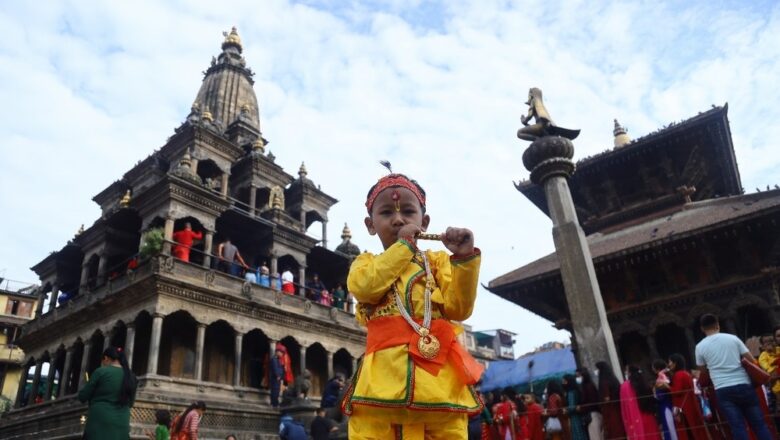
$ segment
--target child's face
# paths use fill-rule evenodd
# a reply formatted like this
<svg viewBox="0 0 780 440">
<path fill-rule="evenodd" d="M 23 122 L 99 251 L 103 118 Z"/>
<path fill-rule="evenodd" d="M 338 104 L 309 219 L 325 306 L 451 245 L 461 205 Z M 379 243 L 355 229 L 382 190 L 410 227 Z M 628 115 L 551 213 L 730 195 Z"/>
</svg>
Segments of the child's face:
<svg viewBox="0 0 780 440">
<path fill-rule="evenodd" d="M 426 230 L 430 220 L 429 216 L 423 213 L 420 203 L 411 191 L 402 187 L 386 188 L 377 196 L 373 205 L 370 217 L 365 217 L 365 224 L 370 235 L 378 235 L 385 250 L 398 240 L 398 232 L 405 224 L 413 224 L 419 226 L 422 230 Z M 393 200 L 393 192 L 398 194 L 398 200 Z"/>
<path fill-rule="evenodd" d="M 776 345 L 773 337 L 763 337 L 761 341 L 762 343 L 762 350 L 770 352 L 775 350 Z"/>
</svg>

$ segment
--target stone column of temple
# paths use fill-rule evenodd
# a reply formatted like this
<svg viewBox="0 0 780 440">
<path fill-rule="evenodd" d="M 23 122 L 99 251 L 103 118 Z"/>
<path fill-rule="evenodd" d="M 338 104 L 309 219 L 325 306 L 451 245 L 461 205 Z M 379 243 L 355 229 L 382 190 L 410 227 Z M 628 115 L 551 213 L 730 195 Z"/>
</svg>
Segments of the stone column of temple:
<svg viewBox="0 0 780 440">
<path fill-rule="evenodd" d="M 100 253 L 99 259 L 97 279 L 97 284 L 102 284 L 107 278 L 106 273 L 107 269 L 108 257 L 107 253 L 105 250 Z"/>
<path fill-rule="evenodd" d="M 204 252 L 203 265 L 206 269 L 211 267 L 211 263 L 213 248 L 213 241 L 214 231 L 206 230 L 204 238 Z"/>
<path fill-rule="evenodd" d="M 323 248 L 327 248 L 327 222 L 328 221 L 324 220 L 320 223 L 322 223 L 322 246 Z"/>
<path fill-rule="evenodd" d="M 304 209 L 302 208 L 301 207 L 300 218 L 301 226 L 303 231 L 307 230 L 306 229 L 306 213 Z"/>
<path fill-rule="evenodd" d="M 196 344 L 195 363 L 195 380 L 202 381 L 204 351 L 205 335 L 206 325 L 202 323 L 198 323 L 197 328 Z"/>
<path fill-rule="evenodd" d="M 78 382 L 77 391 L 81 389 L 86 382 L 86 377 L 89 358 L 92 344 L 92 340 L 88 339 L 83 346 L 81 362 L 80 374 Z"/>
<path fill-rule="evenodd" d="M 104 336 L 103 347 L 103 351 L 104 351 L 113 345 L 111 345 L 112 336 L 111 331 L 105 331 L 107 332 L 103 332 Z"/>
<path fill-rule="evenodd" d="M 278 270 L 278 258 L 275 252 L 272 251 L 270 259 L 270 273 L 272 277 L 270 280 L 272 289 L 277 291 L 279 273 Z M 272 278 L 275 276 L 276 278 Z"/>
<path fill-rule="evenodd" d="M 306 275 L 306 266 L 302 264 L 301 265 L 299 269 L 299 295 L 303 297 L 305 297 L 306 291 L 305 293 Z"/>
<path fill-rule="evenodd" d="M 127 324 L 126 330 L 126 334 L 124 351 L 129 367 L 132 368 L 133 354 L 134 350 L 135 336 L 135 322 L 131 322 Z"/>
<path fill-rule="evenodd" d="M 307 347 L 301 344 L 300 349 L 300 374 L 302 375 L 305 373 L 306 369 L 306 353 Z"/>
<path fill-rule="evenodd" d="M 574 148 L 572 141 L 560 136 L 544 136 L 535 138 L 523 155 L 523 162 L 526 168 L 531 171 L 531 181 L 543 187 L 553 225 L 553 237 L 557 255 L 560 265 L 568 309 L 571 317 L 573 333 L 579 348 L 579 358 L 582 365 L 594 372 L 597 361 L 605 361 L 609 363 L 617 377 L 621 377 L 620 365 L 589 248 L 583 231 L 579 224 L 567 179 L 574 173 L 575 167 L 573 160 Z"/>
<path fill-rule="evenodd" d="M 268 339 L 269 343 L 269 363 L 271 357 L 275 356 L 276 345 L 278 341 L 273 340 L 273 339 L 270 338 Z"/>
<path fill-rule="evenodd" d="M 64 397 L 67 393 L 68 384 L 71 371 L 75 347 L 71 347 L 66 349 L 66 353 L 62 376 L 61 375 L 60 382 L 58 393 L 58 397 Z"/>
<path fill-rule="evenodd" d="M 358 367 L 359 359 L 358 357 L 353 357 L 352 360 L 352 375 L 354 375 L 357 371 Z"/>
<path fill-rule="evenodd" d="M 85 259 L 82 265 L 82 268 L 80 282 L 80 294 L 84 294 L 87 290 L 89 273 L 89 267 L 88 260 Z"/>
<path fill-rule="evenodd" d="M 147 374 L 153 375 L 157 374 L 159 352 L 163 319 L 163 314 L 155 313 L 153 318 L 149 349 L 149 356 L 147 362 Z"/>
<path fill-rule="evenodd" d="M 250 188 L 249 207 L 248 212 L 249 210 L 249 215 L 253 217 L 256 215 L 256 201 L 257 189 L 253 184 Z"/>
<path fill-rule="evenodd" d="M 652 360 L 658 359 L 660 356 L 657 349 L 656 338 L 656 336 L 654 332 L 653 334 L 651 334 L 647 335 L 646 340 L 651 358 L 652 358 Z"/>
<path fill-rule="evenodd" d="M 49 368 L 45 387 L 43 400 L 47 401 L 51 400 L 54 387 L 54 382 L 56 374 L 56 370 L 55 365 L 57 360 L 55 356 L 55 359 L 49 361 Z"/>
<path fill-rule="evenodd" d="M 34 404 L 36 398 L 38 394 L 39 385 L 40 383 L 41 373 L 43 362 L 42 360 L 38 360 L 36 363 L 35 373 L 34 374 L 32 383 L 32 387 L 28 397 L 28 403 L 27 401 L 28 406 Z"/>
<path fill-rule="evenodd" d="M 234 386 L 240 386 L 241 377 L 242 357 L 242 349 L 243 333 L 236 332 L 235 337 L 235 357 L 234 380 Z"/>
<path fill-rule="evenodd" d="M 222 174 L 221 187 L 221 194 L 226 197 L 228 193 L 228 180 L 229 176 L 226 172 Z"/>
<path fill-rule="evenodd" d="M 334 369 L 333 360 L 334 354 L 330 351 L 326 351 L 327 359 L 327 375 L 328 379 L 334 377 Z"/>
<path fill-rule="evenodd" d="M 41 317 L 43 309 L 46 297 L 46 293 L 45 292 L 44 287 L 40 287 L 38 293 L 37 297 L 38 301 L 36 307 L 35 314 L 35 318 Z"/>
<path fill-rule="evenodd" d="M 19 384 L 16 397 L 14 406 L 17 408 L 21 407 L 27 382 L 29 375 L 29 362 L 25 361 L 23 364 L 23 368 L 20 377 Z"/>
<path fill-rule="evenodd" d="M 56 311 L 58 296 L 59 296 L 59 292 L 60 286 L 56 283 L 52 285 L 52 290 L 50 294 L 50 300 L 49 311 Z"/>
<path fill-rule="evenodd" d="M 174 225 L 175 219 L 170 215 L 166 217 L 164 227 L 164 240 L 163 246 L 162 253 L 166 255 L 171 255 L 171 243 L 173 239 Z"/>
</svg>

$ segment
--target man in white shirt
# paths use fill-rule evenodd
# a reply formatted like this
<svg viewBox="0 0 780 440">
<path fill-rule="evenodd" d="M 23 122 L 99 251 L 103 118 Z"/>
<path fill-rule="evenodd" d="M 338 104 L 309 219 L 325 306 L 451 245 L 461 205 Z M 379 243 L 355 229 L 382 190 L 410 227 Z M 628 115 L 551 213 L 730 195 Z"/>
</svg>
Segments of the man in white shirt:
<svg viewBox="0 0 780 440">
<path fill-rule="evenodd" d="M 755 362 L 747 347 L 740 339 L 733 335 L 720 332 L 719 321 L 715 315 L 705 314 L 700 318 L 700 326 L 706 337 L 696 345 L 695 352 L 696 362 L 700 369 L 708 369 L 717 397 L 719 407 L 729 423 L 734 440 L 745 440 L 749 439 L 745 423 L 746 419 L 754 433 L 759 440 L 771 440 L 771 435 L 765 422 L 763 416 L 756 393 L 751 384 L 750 379 L 741 363 L 742 358 Z"/>
</svg>

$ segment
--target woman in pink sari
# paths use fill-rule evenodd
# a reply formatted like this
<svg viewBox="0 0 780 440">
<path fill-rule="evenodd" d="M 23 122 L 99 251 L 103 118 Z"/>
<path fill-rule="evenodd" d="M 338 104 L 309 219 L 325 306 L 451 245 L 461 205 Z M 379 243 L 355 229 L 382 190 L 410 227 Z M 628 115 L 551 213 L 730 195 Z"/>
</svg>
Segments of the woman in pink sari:
<svg viewBox="0 0 780 440">
<path fill-rule="evenodd" d="M 627 370 L 627 380 L 620 386 L 621 411 L 626 432 L 627 440 L 660 440 L 660 434 L 655 415 L 655 401 L 651 390 L 641 370 L 633 365 L 628 365 Z"/>
</svg>

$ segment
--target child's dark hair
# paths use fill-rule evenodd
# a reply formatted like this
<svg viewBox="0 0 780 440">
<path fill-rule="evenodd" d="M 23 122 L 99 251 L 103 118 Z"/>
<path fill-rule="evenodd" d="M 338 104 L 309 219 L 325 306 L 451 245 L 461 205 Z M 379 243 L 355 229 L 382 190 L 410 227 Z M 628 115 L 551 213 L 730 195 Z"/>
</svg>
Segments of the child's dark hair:
<svg viewBox="0 0 780 440">
<path fill-rule="evenodd" d="M 136 390 L 137 382 L 135 375 L 132 373 L 124 353 L 120 348 L 109 347 L 104 350 L 103 355 L 114 361 L 118 361 L 123 369 L 123 375 L 122 386 L 120 390 L 118 401 L 120 405 L 125 406 L 134 400 Z"/>
<path fill-rule="evenodd" d="M 180 432 L 183 426 L 184 420 L 189 413 L 194 410 L 199 409 L 206 411 L 206 406 L 205 402 L 201 401 L 196 401 L 189 405 L 180 416 L 174 429 L 175 432 Z"/>
<path fill-rule="evenodd" d="M 425 191 L 419 183 L 415 180 L 411 179 L 407 176 L 403 174 L 397 173 L 393 173 L 394 176 L 398 176 L 403 178 L 409 181 L 415 185 L 424 198 L 427 196 Z M 369 190 L 366 197 L 368 199 L 376 187 L 381 181 L 376 182 Z M 426 210 L 425 206 L 421 204 L 422 213 L 425 214 Z M 371 214 L 369 211 L 369 215 Z"/>
<path fill-rule="evenodd" d="M 659 372 L 665 370 L 667 367 L 667 363 L 660 359 L 653 360 L 652 367 L 654 370 Z"/>
<path fill-rule="evenodd" d="M 171 420 L 171 416 L 169 410 L 159 409 L 155 413 L 156 422 L 158 425 L 162 425 L 166 427 L 166 428 L 170 428 Z"/>
</svg>

